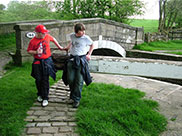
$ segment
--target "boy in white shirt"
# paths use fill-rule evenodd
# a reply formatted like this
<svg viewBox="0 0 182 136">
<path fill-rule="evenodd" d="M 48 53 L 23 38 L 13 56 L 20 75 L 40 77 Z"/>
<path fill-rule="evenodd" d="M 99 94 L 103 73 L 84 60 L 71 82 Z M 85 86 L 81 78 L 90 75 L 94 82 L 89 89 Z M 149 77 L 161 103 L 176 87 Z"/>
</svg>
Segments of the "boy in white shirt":
<svg viewBox="0 0 182 136">
<path fill-rule="evenodd" d="M 81 23 L 79 23 L 75 25 L 74 28 L 75 33 L 70 34 L 70 38 L 71 40 L 66 48 L 63 49 L 66 50 L 70 50 L 71 57 L 70 58 L 67 62 L 65 68 L 66 66 L 66 68 L 63 73 L 63 80 L 66 85 L 69 84 L 70 90 L 71 91 L 70 95 L 70 99 L 74 100 L 73 107 L 76 108 L 79 106 L 81 97 L 81 93 L 83 86 L 83 80 L 88 85 L 92 82 L 89 71 L 88 66 L 88 62 L 91 58 L 91 55 L 94 48 L 93 42 L 89 36 L 87 35 L 85 35 L 85 26 Z M 88 49 L 89 46 L 89 51 Z"/>
</svg>

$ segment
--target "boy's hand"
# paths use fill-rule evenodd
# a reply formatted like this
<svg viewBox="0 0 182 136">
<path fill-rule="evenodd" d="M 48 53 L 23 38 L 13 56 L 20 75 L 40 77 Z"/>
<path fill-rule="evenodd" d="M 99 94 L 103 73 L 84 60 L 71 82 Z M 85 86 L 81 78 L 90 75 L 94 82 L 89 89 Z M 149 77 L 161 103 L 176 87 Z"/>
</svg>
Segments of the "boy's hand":
<svg viewBox="0 0 182 136">
<path fill-rule="evenodd" d="M 62 50 L 61 51 L 65 49 L 62 47 L 58 49 Z"/>
<path fill-rule="evenodd" d="M 37 54 L 39 54 L 39 55 L 43 53 L 43 49 L 39 48 L 37 50 Z"/>
<path fill-rule="evenodd" d="M 88 61 L 91 60 L 91 56 L 92 55 L 88 54 L 87 53 L 86 58 Z"/>
<path fill-rule="evenodd" d="M 68 52 L 69 49 L 68 48 L 64 48 L 62 49 Z"/>
</svg>

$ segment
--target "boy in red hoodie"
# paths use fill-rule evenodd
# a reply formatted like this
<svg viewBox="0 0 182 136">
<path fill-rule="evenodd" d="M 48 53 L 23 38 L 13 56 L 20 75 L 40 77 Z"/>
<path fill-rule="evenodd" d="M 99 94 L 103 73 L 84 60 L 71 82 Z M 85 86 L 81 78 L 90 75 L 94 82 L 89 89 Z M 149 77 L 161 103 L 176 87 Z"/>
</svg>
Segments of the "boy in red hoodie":
<svg viewBox="0 0 182 136">
<path fill-rule="evenodd" d="M 35 79 L 35 81 L 38 92 L 37 94 L 38 96 L 37 100 L 40 102 L 42 102 L 42 106 L 44 107 L 48 105 L 49 86 L 49 76 L 51 76 L 55 81 L 56 75 L 56 70 L 54 67 L 54 65 L 51 57 L 50 42 L 52 42 L 61 50 L 63 50 L 63 47 L 61 46 L 60 45 L 55 38 L 48 34 L 49 31 L 47 30 L 45 26 L 40 24 L 35 27 L 36 36 L 30 41 L 28 46 L 27 51 L 29 54 L 33 55 L 34 59 L 32 66 L 32 70 L 31 77 L 32 75 Z"/>
</svg>

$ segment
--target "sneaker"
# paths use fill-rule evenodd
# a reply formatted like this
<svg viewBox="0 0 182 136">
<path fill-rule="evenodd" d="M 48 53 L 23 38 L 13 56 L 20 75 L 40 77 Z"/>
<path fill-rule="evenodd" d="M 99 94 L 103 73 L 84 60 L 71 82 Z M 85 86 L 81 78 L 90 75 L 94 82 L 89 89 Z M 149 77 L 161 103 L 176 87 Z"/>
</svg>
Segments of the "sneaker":
<svg viewBox="0 0 182 136">
<path fill-rule="evenodd" d="M 48 100 L 43 100 L 42 105 L 44 107 L 48 105 Z"/>
<path fill-rule="evenodd" d="M 41 96 L 38 96 L 37 100 L 38 102 L 42 102 L 43 100 Z"/>
<path fill-rule="evenodd" d="M 80 104 L 80 102 L 76 102 L 76 100 L 73 104 L 73 108 L 78 108 Z"/>
</svg>

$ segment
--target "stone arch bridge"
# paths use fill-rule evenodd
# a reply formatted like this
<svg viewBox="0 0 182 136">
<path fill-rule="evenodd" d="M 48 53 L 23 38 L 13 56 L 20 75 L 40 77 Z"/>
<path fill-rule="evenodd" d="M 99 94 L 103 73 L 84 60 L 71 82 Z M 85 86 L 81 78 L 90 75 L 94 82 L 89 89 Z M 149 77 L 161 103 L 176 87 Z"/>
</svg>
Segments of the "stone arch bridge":
<svg viewBox="0 0 182 136">
<path fill-rule="evenodd" d="M 66 21 L 60 21 L 56 20 L 51 22 L 41 22 L 50 30 L 50 34 L 55 37 L 62 46 L 66 46 L 68 42 L 67 35 L 73 32 L 73 26 L 77 23 L 84 23 L 86 27 L 86 33 L 93 39 L 95 46 L 93 53 L 98 56 L 93 56 L 90 62 L 90 67 L 91 71 L 95 72 L 108 73 L 119 74 L 134 75 L 148 77 L 158 78 L 163 79 L 161 78 L 172 80 L 182 80 L 182 63 L 178 62 L 159 60 L 143 59 L 129 58 L 125 58 L 125 50 L 129 50 L 133 48 L 134 45 L 138 44 L 143 43 L 144 32 L 142 28 L 132 27 L 128 25 L 109 20 L 98 18 L 94 18 L 90 19 L 86 19 Z M 16 64 L 21 65 L 23 61 L 32 59 L 32 56 L 28 55 L 26 50 L 29 42 L 32 37 L 35 26 L 40 24 L 36 22 L 32 23 L 25 23 L 17 24 L 14 28 L 16 32 L 16 52 L 13 56 L 14 60 Z M 66 53 L 62 51 L 57 51 L 57 47 L 55 45 L 51 45 L 52 54 L 55 61 L 58 60 L 62 60 L 61 57 L 66 58 Z M 62 62 L 58 62 L 57 64 L 61 65 Z M 110 57 L 112 56 L 118 56 L 116 57 Z M 167 56 L 168 59 L 171 56 Z M 153 55 L 156 57 L 156 54 Z M 179 56 L 176 57 L 179 59 Z"/>
<path fill-rule="evenodd" d="M 68 34 L 73 32 L 73 28 L 74 24 L 78 23 L 84 23 L 86 27 L 86 34 L 87 34 L 95 41 L 94 44 L 98 45 L 96 50 L 95 48 L 94 53 L 98 55 L 125 56 L 125 52 L 124 50 L 132 49 L 134 45 L 138 44 L 143 43 L 144 32 L 142 28 L 133 27 L 125 24 L 109 20 L 98 18 L 93 18 L 89 19 L 84 19 L 67 21 L 63 21 L 57 20 L 50 22 L 45 22 L 41 23 L 43 24 L 50 30 L 50 34 L 56 38 L 61 45 L 66 46 L 68 42 L 67 34 L 68 36 Z M 39 23 L 35 22 L 37 23 L 23 23 L 15 25 L 14 30 L 15 28 L 16 34 L 16 52 L 13 56 L 14 60 L 16 64 L 21 65 L 23 61 L 32 59 L 29 54 L 28 55 L 26 51 L 29 42 L 32 37 L 34 30 L 35 26 L 39 24 Z M 56 52 L 57 47 L 56 46 L 51 44 L 51 49 L 54 55 L 57 51 Z M 102 37 L 102 40 L 99 40 L 99 37 Z"/>
</svg>

